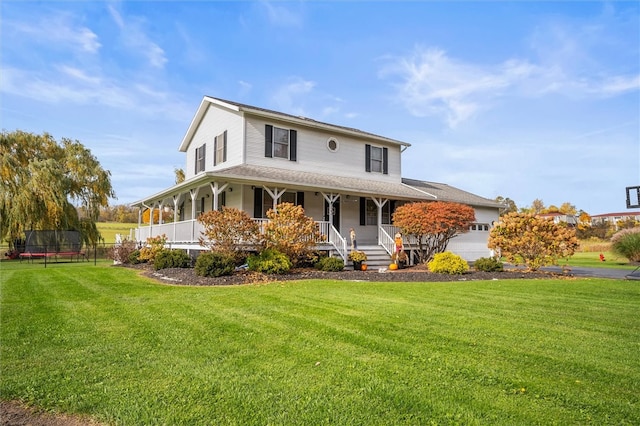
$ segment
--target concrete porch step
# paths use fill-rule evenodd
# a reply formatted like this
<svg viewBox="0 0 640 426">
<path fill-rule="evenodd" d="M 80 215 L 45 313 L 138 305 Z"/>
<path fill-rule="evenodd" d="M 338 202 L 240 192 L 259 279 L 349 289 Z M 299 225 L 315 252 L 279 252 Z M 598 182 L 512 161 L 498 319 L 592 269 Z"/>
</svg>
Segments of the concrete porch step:
<svg viewBox="0 0 640 426">
<path fill-rule="evenodd" d="M 378 245 L 372 244 L 358 244 L 357 250 L 363 252 L 367 255 L 367 259 L 365 262 L 368 268 L 378 269 L 388 267 L 391 261 L 391 258 L 384 248 Z M 349 269 L 353 268 L 353 262 L 347 261 L 345 268 Z"/>
</svg>

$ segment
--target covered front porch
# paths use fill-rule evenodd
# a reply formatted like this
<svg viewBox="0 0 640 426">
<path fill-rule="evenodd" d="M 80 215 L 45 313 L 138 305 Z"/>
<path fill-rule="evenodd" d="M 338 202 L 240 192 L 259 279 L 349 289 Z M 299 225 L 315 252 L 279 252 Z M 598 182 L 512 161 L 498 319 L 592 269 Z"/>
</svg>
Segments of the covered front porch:
<svg viewBox="0 0 640 426">
<path fill-rule="evenodd" d="M 289 202 L 303 207 L 306 215 L 314 220 L 321 236 L 315 245 L 318 250 L 328 251 L 346 261 L 350 244 L 350 230 L 354 229 L 358 243 L 381 246 L 390 254 L 393 250 L 393 236 L 396 230 L 390 229 L 391 216 L 396 205 L 409 200 L 396 200 L 364 194 L 347 193 L 317 188 L 310 189 L 292 185 L 262 185 L 256 182 L 215 181 L 195 182 L 182 188 L 176 187 L 171 191 L 134 204 L 140 207 L 138 225 L 134 237 L 137 242 L 144 243 L 149 237 L 165 236 L 171 247 L 192 250 L 203 250 L 199 243 L 204 227 L 197 219 L 203 212 L 220 209 L 224 206 L 237 208 L 248 213 L 262 230 L 267 222 L 266 214 L 269 209 L 277 209 L 277 205 L 283 202 Z"/>
<path fill-rule="evenodd" d="M 262 227 L 266 220 L 266 212 L 284 201 L 303 206 L 306 215 L 315 221 L 322 237 L 317 243 L 318 250 L 327 250 L 346 260 L 350 246 L 349 230 L 354 229 L 358 245 L 374 245 L 382 247 L 390 255 L 394 249 L 394 236 L 398 229 L 392 226 L 392 215 L 396 208 L 404 203 L 415 201 L 434 201 L 440 198 L 418 187 L 401 183 L 329 176 L 312 173 L 250 166 L 239 166 L 214 173 L 205 173 L 132 204 L 139 207 L 139 225 L 134 238 L 140 243 L 145 243 L 147 238 L 165 235 L 171 247 L 202 251 L 199 241 L 203 228 L 197 219 L 201 213 L 212 210 L 218 210 L 225 206 L 239 209 L 246 212 Z M 455 238 L 450 247 L 465 258 L 470 260 L 490 254 L 486 244 L 487 232 L 471 232 Z M 418 245 L 405 237 L 405 250 L 412 251 Z M 148 210 L 149 220 L 142 221 L 143 213 Z M 429 190 L 438 189 L 430 185 Z"/>
</svg>

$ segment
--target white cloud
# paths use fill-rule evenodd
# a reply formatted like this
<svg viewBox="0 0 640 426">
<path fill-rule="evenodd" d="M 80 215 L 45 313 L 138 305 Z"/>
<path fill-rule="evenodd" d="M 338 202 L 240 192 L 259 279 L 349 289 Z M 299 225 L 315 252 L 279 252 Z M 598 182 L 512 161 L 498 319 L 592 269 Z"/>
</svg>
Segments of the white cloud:
<svg viewBox="0 0 640 426">
<path fill-rule="evenodd" d="M 427 116 L 441 116 L 445 118 L 449 126 L 453 128 L 461 122 L 469 119 L 486 106 L 490 100 L 537 71 L 536 67 L 526 62 L 511 59 L 502 64 L 491 66 L 482 66 L 451 59 L 443 50 L 434 48 L 426 49 L 417 48 L 412 55 L 402 58 L 391 58 L 392 62 L 384 66 L 381 72 L 381 77 L 391 77 L 399 80 L 397 98 L 412 114 L 420 117 Z"/>
<path fill-rule="evenodd" d="M 252 88 L 252 84 L 244 81 L 243 80 L 239 80 L 238 83 L 240 87 L 240 91 L 239 95 L 242 97 L 246 95 L 250 92 Z"/>
<path fill-rule="evenodd" d="M 78 82 L 93 85 L 98 85 L 102 82 L 102 78 L 88 75 L 85 71 L 77 68 L 65 65 L 61 65 L 57 67 L 60 71 L 60 72 L 78 81 Z"/>
<path fill-rule="evenodd" d="M 152 41 L 145 31 L 145 22 L 142 18 L 133 17 L 125 19 L 112 5 L 108 5 L 108 9 L 112 18 L 121 31 L 121 38 L 123 42 L 130 50 L 134 54 L 140 56 L 145 57 L 150 65 L 155 68 L 163 68 L 168 61 L 164 50 L 159 45 Z"/>
<path fill-rule="evenodd" d="M 11 21 L 6 21 L 2 23 L 12 32 L 15 39 L 20 38 L 19 43 L 33 43 L 42 44 L 62 50 L 70 49 L 76 53 L 88 53 L 93 54 L 98 52 L 102 45 L 99 41 L 99 37 L 90 29 L 76 22 L 78 19 L 72 15 L 66 13 L 57 12 L 44 16 L 34 16 L 32 21 L 23 21 L 19 22 Z"/>
<path fill-rule="evenodd" d="M 443 50 L 434 48 L 426 49 L 417 48 L 414 53 L 406 57 L 387 58 L 388 62 L 381 70 L 380 77 L 394 80 L 397 92 L 395 98 L 412 114 L 419 117 L 434 116 L 443 118 L 450 128 L 454 128 L 461 123 L 470 119 L 482 111 L 491 108 L 496 99 L 507 97 L 539 97 L 555 93 L 579 99 L 597 96 L 611 97 L 640 89 L 640 75 L 624 75 L 598 74 L 583 76 L 573 74 L 559 66 L 544 66 L 517 59 L 509 59 L 497 65 L 480 65 L 450 58 Z"/>
<path fill-rule="evenodd" d="M 259 2 L 265 9 L 270 22 L 274 25 L 282 27 L 302 27 L 302 17 L 294 12 L 287 8 L 283 7 L 282 3 L 277 4 L 277 5 L 270 1 L 263 1 Z"/>
<path fill-rule="evenodd" d="M 615 76 L 604 80 L 600 86 L 595 88 L 595 91 L 607 96 L 612 96 L 638 90 L 640 89 L 640 75 L 635 75 L 633 76 Z"/>
<path fill-rule="evenodd" d="M 1 68 L 0 72 L 3 76 L 0 88 L 0 93 L 4 93 L 54 104 L 101 105 L 116 109 L 121 109 L 134 112 L 143 116 L 153 116 L 158 114 L 177 121 L 188 121 L 192 114 L 193 107 L 186 104 L 177 96 L 142 83 L 125 81 L 122 82 L 99 75 L 95 76 L 89 75 L 83 70 L 64 65 L 53 66 L 51 70 L 42 72 L 21 70 L 13 68 Z"/>
<path fill-rule="evenodd" d="M 273 102 L 279 110 L 287 112 L 291 114 L 305 115 L 304 109 L 300 104 L 302 98 L 307 98 L 314 88 L 316 83 L 312 81 L 305 80 L 301 78 L 296 77 L 291 79 L 288 83 L 276 89 L 272 99 Z"/>
</svg>

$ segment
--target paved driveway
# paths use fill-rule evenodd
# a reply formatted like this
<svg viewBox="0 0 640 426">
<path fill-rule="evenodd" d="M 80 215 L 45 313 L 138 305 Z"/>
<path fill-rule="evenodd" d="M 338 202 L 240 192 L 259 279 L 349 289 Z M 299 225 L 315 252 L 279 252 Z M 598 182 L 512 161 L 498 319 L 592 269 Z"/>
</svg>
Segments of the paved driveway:
<svg viewBox="0 0 640 426">
<path fill-rule="evenodd" d="M 571 267 L 571 274 L 577 277 L 592 277 L 603 278 L 626 279 L 633 279 L 640 280 L 640 269 L 636 270 L 624 269 L 600 268 Z M 543 268 L 543 270 L 560 273 L 563 272 L 561 267 L 552 266 Z"/>
</svg>

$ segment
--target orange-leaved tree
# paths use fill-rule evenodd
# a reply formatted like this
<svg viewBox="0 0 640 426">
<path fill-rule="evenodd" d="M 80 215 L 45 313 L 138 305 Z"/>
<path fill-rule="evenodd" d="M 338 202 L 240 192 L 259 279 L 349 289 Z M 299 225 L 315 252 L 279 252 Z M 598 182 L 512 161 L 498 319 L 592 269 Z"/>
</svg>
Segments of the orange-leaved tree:
<svg viewBox="0 0 640 426">
<path fill-rule="evenodd" d="M 223 207 L 222 210 L 214 210 L 205 212 L 198 217 L 198 221 L 203 224 L 204 228 L 199 239 L 200 245 L 207 247 L 213 251 L 221 252 L 232 257 L 237 261 L 241 260 L 243 250 L 254 245 L 258 242 L 259 230 L 258 226 L 247 213 L 236 208 L 231 208 Z"/>
<path fill-rule="evenodd" d="M 420 262 L 429 262 L 435 254 L 444 252 L 450 240 L 458 234 L 467 232 L 471 223 L 475 221 L 475 213 L 473 208 L 464 204 L 449 202 L 417 202 L 399 206 L 393 215 L 393 224 L 399 227 L 404 235 L 414 237 L 418 242 L 418 253 Z"/>
<path fill-rule="evenodd" d="M 321 235 L 318 226 L 312 218 L 306 216 L 303 208 L 290 203 L 282 203 L 277 205 L 275 210 L 271 209 L 266 213 L 269 221 L 265 226 L 263 237 L 263 242 L 266 248 L 273 248 L 288 256 L 291 261 L 294 265 L 298 264 L 306 259 L 311 253 Z"/>
<path fill-rule="evenodd" d="M 511 263 L 526 265 L 529 270 L 536 270 L 543 266 L 557 264 L 559 259 L 573 255 L 578 247 L 578 241 L 575 234 L 575 230 L 563 224 L 556 224 L 552 220 L 539 217 L 534 214 L 520 213 L 511 213 L 500 218 L 500 222 L 491 229 L 488 247 L 497 251 Z"/>
<path fill-rule="evenodd" d="M 154 224 L 158 224 L 161 212 L 162 212 L 162 218 L 164 222 L 172 221 L 173 217 L 171 213 L 159 208 L 154 208 L 153 212 L 153 216 Z M 150 209 L 144 209 L 142 216 L 142 223 L 150 223 L 150 219 L 151 211 Z"/>
</svg>

